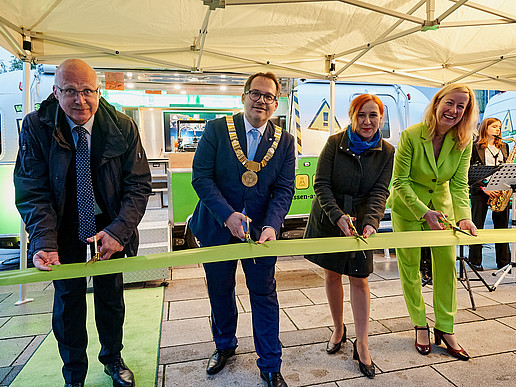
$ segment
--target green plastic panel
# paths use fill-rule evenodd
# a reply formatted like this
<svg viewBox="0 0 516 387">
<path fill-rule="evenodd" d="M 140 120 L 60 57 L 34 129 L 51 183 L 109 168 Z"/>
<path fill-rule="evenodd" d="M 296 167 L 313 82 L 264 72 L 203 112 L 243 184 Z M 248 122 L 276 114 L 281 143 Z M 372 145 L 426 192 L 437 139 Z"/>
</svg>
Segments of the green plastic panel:
<svg viewBox="0 0 516 387">
<path fill-rule="evenodd" d="M 20 217 L 15 205 L 15 199 L 13 179 L 14 164 L 0 164 L 0 179 L 1 195 L 2 199 L 0 203 L 0 235 L 11 234 L 20 234 Z"/>
</svg>

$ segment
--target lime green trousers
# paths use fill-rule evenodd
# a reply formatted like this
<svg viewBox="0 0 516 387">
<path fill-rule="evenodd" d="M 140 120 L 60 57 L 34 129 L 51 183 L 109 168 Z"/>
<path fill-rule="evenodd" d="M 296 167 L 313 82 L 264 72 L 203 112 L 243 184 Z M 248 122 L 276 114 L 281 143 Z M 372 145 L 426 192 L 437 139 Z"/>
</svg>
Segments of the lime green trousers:
<svg viewBox="0 0 516 387">
<path fill-rule="evenodd" d="M 456 246 L 443 246 L 441 247 L 431 247 L 432 263 L 433 305 L 435 316 L 435 327 L 446 333 L 453 334 L 453 328 L 457 310 L 457 303 L 456 288 L 457 284 L 456 261 Z M 422 293 L 422 281 L 420 273 L 421 248 L 401 248 L 396 250 L 397 259 L 403 294 L 412 323 L 422 327 L 427 325 L 425 304 Z M 428 224 L 424 221 L 419 222 L 407 221 L 394 212 L 391 212 L 393 231 L 414 231 L 429 230 Z"/>
</svg>

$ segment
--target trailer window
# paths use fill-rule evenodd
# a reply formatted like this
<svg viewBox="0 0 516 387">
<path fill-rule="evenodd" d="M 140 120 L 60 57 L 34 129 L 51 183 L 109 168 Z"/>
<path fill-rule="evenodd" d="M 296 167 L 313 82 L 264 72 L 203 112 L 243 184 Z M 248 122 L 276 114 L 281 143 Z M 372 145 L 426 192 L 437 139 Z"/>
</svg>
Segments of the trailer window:
<svg viewBox="0 0 516 387">
<path fill-rule="evenodd" d="M 386 104 L 384 104 L 384 124 L 381 129 L 381 132 L 383 139 L 387 139 L 390 138 L 390 130 L 389 113 L 388 108 Z"/>
</svg>

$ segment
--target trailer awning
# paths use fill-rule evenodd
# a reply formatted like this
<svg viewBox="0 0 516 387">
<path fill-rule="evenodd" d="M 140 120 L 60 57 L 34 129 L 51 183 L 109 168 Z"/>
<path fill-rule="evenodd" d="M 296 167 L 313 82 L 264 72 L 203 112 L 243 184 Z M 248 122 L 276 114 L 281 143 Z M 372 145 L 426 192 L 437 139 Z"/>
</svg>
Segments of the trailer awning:
<svg viewBox="0 0 516 387">
<path fill-rule="evenodd" d="M 38 63 L 57 64 L 69 57 L 83 58 L 94 67 L 160 69 L 194 72 L 221 72 L 250 73 L 270 70 L 281 76 L 322 79 L 333 78 L 346 81 L 398 83 L 436 87 L 453 82 L 465 82 L 478 89 L 516 90 L 516 1 L 466 0 L 352 0 L 331 1 L 281 0 L 151 0 L 90 0 L 83 2 L 68 0 L 0 0 L 0 45 L 18 57 Z"/>
</svg>

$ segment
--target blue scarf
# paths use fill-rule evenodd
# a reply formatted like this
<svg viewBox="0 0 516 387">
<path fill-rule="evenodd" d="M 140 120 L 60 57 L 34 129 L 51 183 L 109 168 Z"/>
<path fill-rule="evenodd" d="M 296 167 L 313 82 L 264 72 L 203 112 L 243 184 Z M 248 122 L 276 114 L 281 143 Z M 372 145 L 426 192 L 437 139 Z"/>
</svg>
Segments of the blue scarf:
<svg viewBox="0 0 516 387">
<path fill-rule="evenodd" d="M 381 139 L 381 134 L 379 128 L 373 137 L 369 142 L 362 140 L 356 133 L 351 130 L 351 125 L 347 126 L 347 131 L 349 142 L 349 149 L 353 152 L 357 154 L 361 154 L 365 151 L 376 146 Z"/>
</svg>

